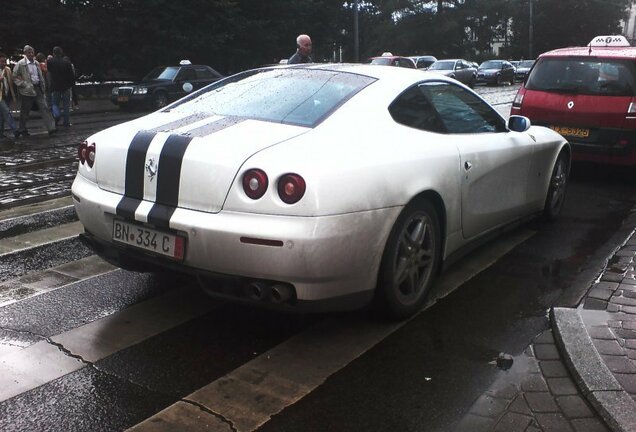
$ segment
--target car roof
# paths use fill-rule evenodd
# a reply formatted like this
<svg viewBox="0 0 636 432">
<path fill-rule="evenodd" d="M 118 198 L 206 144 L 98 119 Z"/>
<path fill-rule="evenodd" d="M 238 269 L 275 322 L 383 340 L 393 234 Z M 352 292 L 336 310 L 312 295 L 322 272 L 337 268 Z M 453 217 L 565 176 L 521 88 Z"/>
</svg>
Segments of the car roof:
<svg viewBox="0 0 636 432">
<path fill-rule="evenodd" d="M 427 78 L 431 79 L 447 81 L 454 83 L 457 82 L 442 75 L 417 69 L 394 67 L 389 67 L 382 65 L 378 65 L 358 63 L 305 63 L 307 64 L 285 65 L 277 65 L 270 67 L 276 69 L 280 68 L 291 69 L 317 69 L 351 73 L 363 75 L 382 80 L 409 82 L 414 82 L 426 80 Z"/>
<path fill-rule="evenodd" d="M 405 58 L 411 60 L 412 60 L 412 58 L 404 56 L 392 55 L 388 56 L 377 56 L 369 57 L 369 60 L 379 58 L 397 59 L 401 58 Z"/>
<path fill-rule="evenodd" d="M 591 47 L 587 46 L 585 47 L 570 47 L 557 49 L 541 54 L 538 58 L 547 57 L 562 57 L 566 56 L 589 57 L 621 58 L 636 58 L 636 47 Z"/>
</svg>

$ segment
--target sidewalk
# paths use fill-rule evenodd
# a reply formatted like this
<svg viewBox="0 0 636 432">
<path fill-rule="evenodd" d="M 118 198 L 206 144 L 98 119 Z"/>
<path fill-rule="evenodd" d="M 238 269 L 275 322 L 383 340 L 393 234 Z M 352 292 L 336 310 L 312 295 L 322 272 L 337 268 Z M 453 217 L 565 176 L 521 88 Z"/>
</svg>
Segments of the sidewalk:
<svg viewBox="0 0 636 432">
<path fill-rule="evenodd" d="M 551 313 L 552 328 L 556 344 L 569 371 L 586 399 L 598 412 L 613 431 L 636 432 L 636 233 L 636 208 L 625 222 L 622 230 L 624 242 L 612 256 L 601 276 L 592 285 L 578 308 L 554 308 Z"/>
</svg>

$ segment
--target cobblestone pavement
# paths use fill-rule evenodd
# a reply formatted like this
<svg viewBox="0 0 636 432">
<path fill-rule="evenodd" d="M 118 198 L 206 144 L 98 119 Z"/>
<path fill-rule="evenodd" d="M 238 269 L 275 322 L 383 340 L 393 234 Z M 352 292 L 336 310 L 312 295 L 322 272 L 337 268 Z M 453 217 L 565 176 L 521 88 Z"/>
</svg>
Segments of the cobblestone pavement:
<svg viewBox="0 0 636 432">
<path fill-rule="evenodd" d="M 604 362 L 625 391 L 636 401 L 636 244 L 636 235 L 632 234 L 630 238 L 615 254 L 610 260 L 607 270 L 598 282 L 593 286 L 584 302 L 581 315 L 596 349 Z"/>
<path fill-rule="evenodd" d="M 522 356 L 515 359 L 513 365 L 502 378 L 498 379 L 473 405 L 454 432 L 480 432 L 484 431 L 511 432 L 601 432 L 610 430 L 582 395 L 571 376 L 559 353 L 551 330 L 547 330 L 535 339 L 533 343 Z"/>
<path fill-rule="evenodd" d="M 28 124 L 32 135 L 15 140 L 6 138 L 0 140 L 0 210 L 18 205 L 42 201 L 68 195 L 77 169 L 77 144 L 93 133 L 110 126 L 140 116 L 144 113 L 122 113 L 108 101 L 84 101 L 82 111 L 72 116 L 73 127 L 67 129 L 63 128 L 55 135 L 51 137 L 43 130 L 40 119 L 31 119 Z"/>
</svg>

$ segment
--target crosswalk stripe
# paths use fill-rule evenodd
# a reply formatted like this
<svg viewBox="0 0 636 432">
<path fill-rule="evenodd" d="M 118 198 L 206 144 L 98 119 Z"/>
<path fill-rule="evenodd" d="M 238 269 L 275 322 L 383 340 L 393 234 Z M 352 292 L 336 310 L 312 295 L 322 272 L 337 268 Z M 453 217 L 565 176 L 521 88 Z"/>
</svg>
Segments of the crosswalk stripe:
<svg viewBox="0 0 636 432">
<path fill-rule="evenodd" d="M 0 255 L 12 253 L 34 247 L 45 245 L 54 241 L 58 241 L 74 237 L 85 230 L 80 222 L 71 223 L 32 232 L 0 240 Z"/>
<path fill-rule="evenodd" d="M 212 308 L 208 296 L 197 290 L 176 290 L 133 306 L 124 310 L 40 342 L 16 352 L 11 353 L 0 358 L 0 402 L 1 402 L 75 371 L 108 356 L 209 312 Z"/>
</svg>

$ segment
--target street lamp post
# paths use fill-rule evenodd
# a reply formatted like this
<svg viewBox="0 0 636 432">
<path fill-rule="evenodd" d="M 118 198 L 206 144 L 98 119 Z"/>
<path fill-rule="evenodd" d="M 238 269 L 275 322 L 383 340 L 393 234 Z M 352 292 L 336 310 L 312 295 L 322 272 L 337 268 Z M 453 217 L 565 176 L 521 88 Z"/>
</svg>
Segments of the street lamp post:
<svg viewBox="0 0 636 432">
<path fill-rule="evenodd" d="M 353 27 L 354 39 L 354 59 L 356 63 L 359 62 L 359 36 L 358 13 L 358 5 L 359 1 L 355 0 L 354 5 L 354 23 Z"/>
<path fill-rule="evenodd" d="M 533 5 L 533 0 L 529 0 L 529 34 L 528 32 L 529 38 L 529 59 L 533 59 Z"/>
</svg>

